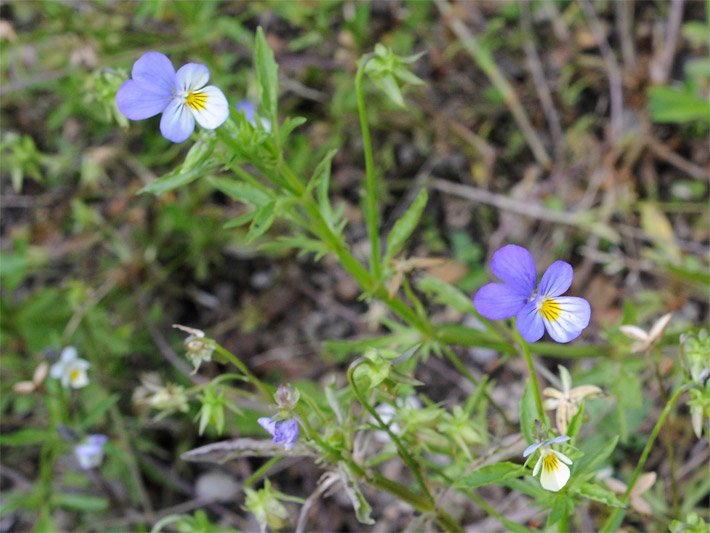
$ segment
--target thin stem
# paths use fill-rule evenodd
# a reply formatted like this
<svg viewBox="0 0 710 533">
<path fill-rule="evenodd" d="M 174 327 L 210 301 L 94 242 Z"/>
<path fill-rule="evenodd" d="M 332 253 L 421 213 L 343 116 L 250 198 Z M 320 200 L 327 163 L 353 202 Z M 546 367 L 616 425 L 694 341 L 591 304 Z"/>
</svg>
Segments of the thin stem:
<svg viewBox="0 0 710 533">
<path fill-rule="evenodd" d="M 366 64 L 372 58 L 372 54 L 366 54 L 359 62 L 355 82 L 356 96 L 364 151 L 366 176 L 365 188 L 366 192 L 365 205 L 365 211 L 366 223 L 371 246 L 370 271 L 378 282 L 381 277 L 379 225 L 379 215 L 377 207 L 377 184 L 374 166 L 373 151 L 363 89 L 363 78 Z"/>
<path fill-rule="evenodd" d="M 682 394 L 688 390 L 689 386 L 687 384 L 682 386 L 674 393 L 666 404 L 659 418 L 654 427 L 635 469 L 630 478 L 626 490 L 620 499 L 623 504 L 628 503 L 632 491 L 644 467 L 653 446 L 662 426 L 672 410 L 675 404 Z M 618 527 L 623 519 L 625 512 L 624 508 L 615 508 L 606 520 L 600 529 L 602 531 L 615 531 Z"/>
<path fill-rule="evenodd" d="M 514 334 L 526 360 L 533 389 L 535 402 L 539 419 L 542 423 L 545 419 L 545 414 L 539 386 L 532 358 L 528 344 L 515 328 Z"/>
<path fill-rule="evenodd" d="M 480 380 L 476 379 L 453 350 L 447 346 L 443 346 L 443 351 L 445 355 L 458 371 L 475 387 L 480 387 Z M 492 398 L 487 390 L 484 390 L 484 395 L 488 402 L 494 409 L 502 417 L 505 424 L 510 427 L 516 426 L 510 420 L 502 407 Z"/>
<path fill-rule="evenodd" d="M 379 425 L 388 435 L 397 448 L 399 454 L 410 469 L 428 499 L 432 502 L 434 501 L 427 485 L 422 475 L 420 466 L 418 464 L 410 454 L 399 438 L 382 419 L 377 411 L 371 405 L 364 396 L 357 386 L 354 376 L 355 369 L 362 363 L 363 359 L 359 358 L 350 365 L 347 374 L 348 382 L 361 404 L 370 414 L 375 419 Z"/>
<path fill-rule="evenodd" d="M 272 392 L 267 385 L 262 382 L 259 378 L 254 375 L 251 371 L 242 361 L 229 351 L 220 345 L 215 343 L 214 347 L 217 352 L 240 370 L 244 375 L 260 392 L 267 400 L 271 401 L 273 398 Z"/>
</svg>

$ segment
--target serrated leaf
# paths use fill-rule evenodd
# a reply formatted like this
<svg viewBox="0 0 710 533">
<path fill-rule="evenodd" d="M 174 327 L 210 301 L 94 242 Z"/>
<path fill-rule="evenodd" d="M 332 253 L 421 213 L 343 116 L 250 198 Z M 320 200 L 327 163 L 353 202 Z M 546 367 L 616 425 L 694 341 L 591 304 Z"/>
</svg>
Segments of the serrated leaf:
<svg viewBox="0 0 710 533">
<path fill-rule="evenodd" d="M 510 462 L 504 462 L 485 466 L 457 480 L 454 484 L 455 487 L 466 488 L 476 488 L 493 483 L 497 483 L 507 479 L 520 477 L 525 475 L 529 471 L 521 465 Z"/>
<path fill-rule="evenodd" d="M 430 296 L 434 296 L 435 300 L 452 308 L 463 313 L 475 314 L 476 312 L 471 299 L 455 287 L 434 276 L 426 275 L 420 278 L 416 283 L 418 288 L 426 294 Z"/>
<path fill-rule="evenodd" d="M 209 177 L 208 180 L 213 186 L 234 200 L 251 205 L 257 208 L 264 206 L 272 200 L 268 190 L 264 188 L 260 188 L 255 185 L 230 179 L 215 177 Z"/>
<path fill-rule="evenodd" d="M 527 381 L 520 403 L 520 410 L 521 414 L 520 419 L 520 423 L 521 431 L 525 438 L 528 444 L 532 444 L 535 440 L 535 430 L 536 408 L 531 381 Z"/>
<path fill-rule="evenodd" d="M 613 507 L 619 507 L 623 508 L 624 504 L 620 501 L 614 493 L 608 489 L 597 484 L 591 483 L 584 483 L 578 488 L 577 492 L 582 496 L 587 498 L 607 505 Z"/>
<path fill-rule="evenodd" d="M 273 52 L 266 41 L 263 28 L 257 28 L 255 48 L 255 65 L 257 72 L 257 77 L 261 90 L 262 107 L 265 111 L 269 119 L 274 123 L 278 120 L 277 110 L 278 104 L 278 66 L 275 61 Z"/>
<path fill-rule="evenodd" d="M 426 189 L 422 189 L 407 210 L 402 216 L 394 225 L 387 238 L 387 244 L 384 261 L 385 265 L 401 251 L 418 224 L 428 200 L 428 194 Z"/>
</svg>

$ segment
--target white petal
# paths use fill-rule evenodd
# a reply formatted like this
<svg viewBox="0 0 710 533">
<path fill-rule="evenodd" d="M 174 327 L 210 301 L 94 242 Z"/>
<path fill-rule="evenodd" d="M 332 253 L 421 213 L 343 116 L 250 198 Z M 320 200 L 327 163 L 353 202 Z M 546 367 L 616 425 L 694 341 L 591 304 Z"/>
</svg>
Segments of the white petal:
<svg viewBox="0 0 710 533">
<path fill-rule="evenodd" d="M 176 85 L 178 92 L 186 92 L 200 89 L 205 86 L 209 79 L 209 71 L 205 65 L 194 63 L 188 63 L 180 68 L 176 74 Z"/>
<path fill-rule="evenodd" d="M 576 338 L 581 334 L 582 330 L 588 326 L 591 314 L 591 309 L 589 304 L 585 299 L 577 297 L 558 297 L 554 299 L 560 307 L 559 316 L 554 320 L 543 319 L 545 327 L 552 338 L 556 341 L 562 343 L 566 343 Z"/>
<path fill-rule="evenodd" d="M 622 325 L 619 330 L 625 335 L 630 338 L 634 340 L 643 341 L 648 341 L 649 337 L 648 333 L 642 329 L 636 326 L 630 325 Z"/>
<path fill-rule="evenodd" d="M 214 86 L 208 86 L 200 90 L 199 93 L 203 94 L 206 98 L 204 109 L 197 109 L 189 108 L 197 121 L 203 128 L 212 130 L 220 126 L 229 117 L 229 107 L 226 98 L 220 89 Z"/>
<path fill-rule="evenodd" d="M 77 376 L 72 379 L 70 378 L 71 386 L 76 389 L 85 387 L 89 382 L 86 372 L 82 369 Z"/>
<path fill-rule="evenodd" d="M 168 105 L 163 113 L 160 124 L 161 132 L 165 138 L 173 142 L 178 143 L 182 142 L 188 138 L 194 130 L 194 118 L 185 104 L 176 98 Z"/>
<path fill-rule="evenodd" d="M 553 450 L 550 451 L 557 456 L 560 460 L 568 465 L 572 465 L 573 461 L 568 457 L 560 452 Z"/>
<path fill-rule="evenodd" d="M 553 492 L 557 492 L 564 487 L 570 477 L 570 470 L 564 463 L 557 463 L 556 469 L 548 470 L 546 468 L 542 468 L 542 472 L 540 476 L 540 482 L 543 488 Z"/>
<path fill-rule="evenodd" d="M 653 342 L 659 339 L 668 325 L 672 317 L 672 313 L 668 313 L 660 318 L 652 327 L 649 333 L 649 337 Z"/>
<path fill-rule="evenodd" d="M 533 471 L 533 476 L 537 476 L 537 475 L 539 472 L 542 465 L 543 456 L 541 455 L 535 465 Z"/>
<path fill-rule="evenodd" d="M 55 379 L 58 379 L 62 377 L 64 373 L 65 363 L 60 360 L 52 365 L 50 369 L 50 376 Z"/>
</svg>

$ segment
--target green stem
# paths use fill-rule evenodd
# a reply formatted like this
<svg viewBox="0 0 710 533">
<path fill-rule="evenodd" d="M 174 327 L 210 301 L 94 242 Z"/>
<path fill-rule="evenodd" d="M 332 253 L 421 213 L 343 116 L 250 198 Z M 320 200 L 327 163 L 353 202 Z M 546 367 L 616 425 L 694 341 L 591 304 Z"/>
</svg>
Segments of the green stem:
<svg viewBox="0 0 710 533">
<path fill-rule="evenodd" d="M 457 370 L 475 387 L 479 387 L 480 383 L 467 368 L 455 352 L 447 346 L 443 346 L 443 351 L 445 355 Z M 502 418 L 505 424 L 510 427 L 516 426 L 510 421 L 502 407 L 492 398 L 487 390 L 484 390 L 484 396 L 489 403 Z"/>
<path fill-rule="evenodd" d="M 630 478 L 626 490 L 620 499 L 623 504 L 627 504 L 631 493 L 643 469 L 657 437 L 666 419 L 670 414 L 675 404 L 682 394 L 690 387 L 687 384 L 680 387 L 671 397 L 666 404 L 659 418 L 654 427 L 635 469 Z M 619 508 L 615 508 L 601 527 L 600 531 L 615 531 L 619 526 L 625 514 L 625 509 Z"/>
<path fill-rule="evenodd" d="M 370 269 L 375 279 L 379 282 L 381 277 L 379 229 L 377 205 L 377 185 L 374 164 L 373 151 L 363 91 L 363 79 L 366 64 L 372 58 L 372 54 L 367 54 L 359 60 L 355 83 L 356 96 L 365 158 L 366 179 L 365 188 L 366 192 L 365 205 L 365 216 L 371 247 Z"/>
<path fill-rule="evenodd" d="M 432 503 L 434 500 L 424 479 L 419 465 L 409 453 L 399 438 L 382 419 L 377 411 L 370 404 L 356 385 L 354 374 L 355 369 L 363 362 L 363 358 L 357 358 L 350 366 L 347 373 L 348 382 L 361 404 L 377 422 L 382 430 L 386 431 L 388 435 L 397 448 L 399 454 L 410 469 L 425 494 Z"/>
<path fill-rule="evenodd" d="M 528 344 L 522 337 L 516 328 L 514 334 L 522 351 L 527 364 L 533 389 L 535 402 L 538 415 L 540 422 L 545 422 L 545 414 L 539 386 L 532 358 Z"/>
<path fill-rule="evenodd" d="M 243 486 L 250 487 L 262 477 L 264 477 L 269 469 L 283 459 L 283 456 L 274 456 L 268 460 L 243 482 Z"/>
<path fill-rule="evenodd" d="M 244 375 L 260 392 L 266 400 L 271 401 L 273 400 L 273 396 L 272 392 L 267 385 L 262 382 L 259 378 L 254 375 L 251 371 L 242 361 L 229 351 L 220 345 L 215 343 L 214 347 L 217 352 L 240 370 Z"/>
</svg>

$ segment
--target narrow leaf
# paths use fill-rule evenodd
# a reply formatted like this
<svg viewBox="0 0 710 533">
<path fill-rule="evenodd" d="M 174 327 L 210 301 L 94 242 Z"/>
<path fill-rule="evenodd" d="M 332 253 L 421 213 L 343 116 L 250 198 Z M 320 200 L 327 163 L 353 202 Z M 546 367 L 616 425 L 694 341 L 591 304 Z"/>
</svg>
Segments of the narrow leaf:
<svg viewBox="0 0 710 533">
<path fill-rule="evenodd" d="M 510 462 L 503 462 L 482 467 L 470 474 L 466 475 L 455 482 L 454 487 L 471 488 L 476 488 L 493 483 L 497 483 L 510 478 L 515 478 L 523 476 L 527 473 L 527 469 L 521 465 Z"/>
<path fill-rule="evenodd" d="M 240 202 L 248 204 L 258 208 L 267 204 L 272 198 L 269 193 L 268 189 L 255 186 L 255 185 L 224 178 L 213 177 L 209 177 L 208 181 L 219 190 L 234 200 Z"/>
<path fill-rule="evenodd" d="M 255 48 L 255 63 L 258 81 L 261 88 L 262 107 L 273 124 L 278 118 L 277 114 L 278 96 L 278 66 L 275 61 L 273 52 L 266 41 L 263 30 L 260 26 L 257 30 Z"/>
<path fill-rule="evenodd" d="M 426 189 L 422 189 L 408 209 L 398 221 L 394 225 L 387 238 L 387 246 L 384 261 L 386 264 L 399 253 L 404 247 L 408 239 L 416 227 L 421 217 L 428 200 L 428 194 Z"/>
</svg>

